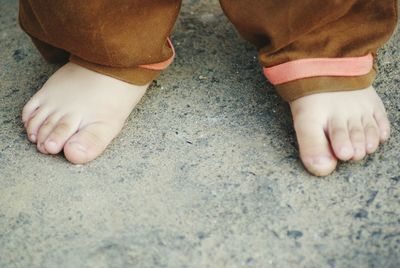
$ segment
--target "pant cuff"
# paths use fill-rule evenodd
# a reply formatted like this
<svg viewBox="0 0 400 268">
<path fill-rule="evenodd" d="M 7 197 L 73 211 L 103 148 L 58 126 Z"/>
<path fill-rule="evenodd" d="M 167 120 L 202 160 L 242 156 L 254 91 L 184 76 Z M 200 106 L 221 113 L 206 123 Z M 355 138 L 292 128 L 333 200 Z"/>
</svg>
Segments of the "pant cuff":
<svg viewBox="0 0 400 268">
<path fill-rule="evenodd" d="M 284 100 L 289 102 L 308 95 L 319 93 L 330 92 L 347 91 L 364 89 L 368 87 L 372 84 L 375 79 L 377 71 L 374 66 L 368 74 L 360 76 L 343 77 L 333 76 L 314 77 L 291 81 L 291 82 L 275 85 L 278 93 Z"/>
<path fill-rule="evenodd" d="M 106 75 L 125 82 L 136 85 L 145 85 L 149 83 L 155 79 L 161 72 L 161 70 L 155 70 L 146 68 L 136 67 L 111 67 L 97 64 L 89 62 L 85 60 L 74 55 L 71 55 L 69 60 L 74 63 L 93 71 Z"/>
</svg>

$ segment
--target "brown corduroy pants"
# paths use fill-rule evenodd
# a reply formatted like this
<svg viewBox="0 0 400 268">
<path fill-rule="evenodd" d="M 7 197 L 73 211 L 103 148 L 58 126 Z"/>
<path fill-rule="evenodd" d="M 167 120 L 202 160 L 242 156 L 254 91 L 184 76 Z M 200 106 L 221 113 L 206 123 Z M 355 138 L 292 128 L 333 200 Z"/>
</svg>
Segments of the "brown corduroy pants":
<svg viewBox="0 0 400 268">
<path fill-rule="evenodd" d="M 280 95 L 288 101 L 307 95 L 320 92 L 362 89 L 372 84 L 376 74 L 376 67 L 373 63 L 377 51 L 390 37 L 397 23 L 397 0 L 258 0 L 220 0 L 222 8 L 243 38 L 255 45 L 259 52 L 259 58 L 266 75 L 275 85 Z M 141 85 L 150 82 L 160 73 L 159 63 L 166 62 L 173 56 L 173 52 L 167 40 L 179 13 L 181 0 L 97 0 L 87 1 L 65 0 L 20 0 L 20 10 L 19 19 L 21 27 L 29 34 L 38 49 L 49 62 L 69 60 L 87 68 L 133 84 Z"/>
</svg>

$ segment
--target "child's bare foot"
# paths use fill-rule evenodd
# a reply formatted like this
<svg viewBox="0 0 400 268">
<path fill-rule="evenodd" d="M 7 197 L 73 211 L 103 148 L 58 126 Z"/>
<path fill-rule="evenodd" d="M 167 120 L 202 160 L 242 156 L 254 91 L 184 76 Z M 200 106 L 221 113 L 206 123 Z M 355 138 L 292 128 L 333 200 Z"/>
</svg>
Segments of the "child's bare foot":
<svg viewBox="0 0 400 268">
<path fill-rule="evenodd" d="M 338 159 L 343 161 L 352 160 L 357 161 L 363 159 L 365 155 L 375 152 L 380 142 L 383 142 L 388 139 L 390 130 L 390 125 L 386 115 L 385 109 L 381 100 L 372 87 L 366 89 L 344 92 L 321 93 L 300 98 L 290 103 L 302 161 L 308 171 L 317 176 L 324 176 L 329 174 L 335 169 Z"/>
<path fill-rule="evenodd" d="M 148 86 L 136 86 L 92 71 L 72 63 L 68 63 L 59 69 L 31 99 L 25 106 L 22 113 L 22 119 L 26 128 L 29 140 L 37 144 L 38 150 L 45 154 L 56 154 L 64 150 L 65 157 L 72 163 L 81 164 L 92 160 L 101 154 L 114 137 L 120 132 L 126 119 L 144 94 Z"/>
</svg>

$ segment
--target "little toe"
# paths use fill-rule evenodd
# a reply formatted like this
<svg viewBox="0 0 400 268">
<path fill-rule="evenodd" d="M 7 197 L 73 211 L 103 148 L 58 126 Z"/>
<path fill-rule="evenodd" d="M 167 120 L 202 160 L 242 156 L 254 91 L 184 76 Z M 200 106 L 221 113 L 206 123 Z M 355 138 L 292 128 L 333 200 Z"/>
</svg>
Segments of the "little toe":
<svg viewBox="0 0 400 268">
<path fill-rule="evenodd" d="M 67 140 L 78 130 L 80 122 L 80 118 L 69 117 L 65 117 L 60 120 L 48 136 L 44 143 L 45 149 L 51 154 L 58 154 L 62 149 Z"/>
<path fill-rule="evenodd" d="M 365 139 L 364 129 L 362 125 L 361 120 L 353 119 L 354 120 L 350 120 L 349 126 L 350 132 L 350 139 L 353 147 L 354 153 L 353 157 L 352 158 L 353 161 L 359 161 L 363 159 L 364 158 L 366 154 Z"/>
<path fill-rule="evenodd" d="M 37 141 L 37 137 L 39 129 L 43 122 L 46 120 L 50 113 L 47 109 L 41 108 L 39 108 L 34 114 L 26 123 L 26 129 L 28 137 L 28 138 L 31 142 L 36 143 Z"/>
<path fill-rule="evenodd" d="M 71 162 L 75 164 L 83 164 L 88 162 L 94 159 L 98 156 L 104 151 L 107 146 L 118 133 L 122 127 L 117 127 L 104 123 L 99 122 L 86 126 L 82 128 L 68 140 L 64 147 L 64 153 L 66 158 Z"/>
<path fill-rule="evenodd" d="M 376 151 L 379 145 L 380 137 L 378 126 L 376 122 L 372 117 L 368 117 L 363 120 L 364 125 L 364 129 L 366 144 L 366 151 L 369 155 L 370 154 Z"/>
<path fill-rule="evenodd" d="M 382 111 L 379 110 L 374 113 L 374 117 L 379 129 L 380 135 L 380 142 L 382 143 L 386 141 L 389 138 L 390 134 L 390 123 L 386 114 L 386 112 Z"/>
<path fill-rule="evenodd" d="M 306 121 L 300 122 L 295 122 L 295 128 L 300 151 L 300 156 L 304 165 L 308 171 L 314 175 L 319 176 L 325 176 L 330 174 L 335 168 L 337 164 L 337 160 L 333 155 L 327 138 L 322 125 L 310 123 Z"/>
<path fill-rule="evenodd" d="M 38 109 L 40 105 L 39 101 L 33 98 L 31 98 L 25 105 L 23 108 L 22 113 L 22 122 L 25 123 L 29 120 L 32 115 L 33 115 L 34 111 Z"/>
<path fill-rule="evenodd" d="M 353 147 L 350 138 L 347 124 L 347 120 L 340 118 L 334 118 L 329 121 L 328 130 L 332 148 L 337 158 L 344 161 L 350 160 L 353 157 L 354 153 Z"/>
</svg>

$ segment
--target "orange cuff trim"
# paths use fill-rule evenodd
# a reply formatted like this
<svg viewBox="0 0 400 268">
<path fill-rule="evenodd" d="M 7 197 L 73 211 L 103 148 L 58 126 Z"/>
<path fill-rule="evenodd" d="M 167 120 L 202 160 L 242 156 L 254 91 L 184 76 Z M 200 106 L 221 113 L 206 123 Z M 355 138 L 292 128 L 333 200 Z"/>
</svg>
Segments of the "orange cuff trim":
<svg viewBox="0 0 400 268">
<path fill-rule="evenodd" d="M 166 69 L 173 61 L 176 55 L 174 47 L 170 38 L 167 38 L 167 41 L 169 46 L 172 50 L 173 54 L 170 58 L 164 61 L 157 63 L 151 64 L 141 65 L 137 66 L 146 69 L 155 70 L 160 71 Z"/>
<path fill-rule="evenodd" d="M 313 77 L 326 76 L 338 76 L 345 77 L 360 76 L 368 74 L 373 67 L 373 57 L 371 53 L 362 57 L 332 58 L 324 58 L 302 59 L 288 62 L 268 68 L 264 67 L 264 74 L 272 84 L 277 85 L 300 79 Z"/>
</svg>

